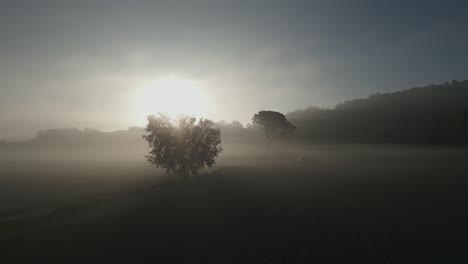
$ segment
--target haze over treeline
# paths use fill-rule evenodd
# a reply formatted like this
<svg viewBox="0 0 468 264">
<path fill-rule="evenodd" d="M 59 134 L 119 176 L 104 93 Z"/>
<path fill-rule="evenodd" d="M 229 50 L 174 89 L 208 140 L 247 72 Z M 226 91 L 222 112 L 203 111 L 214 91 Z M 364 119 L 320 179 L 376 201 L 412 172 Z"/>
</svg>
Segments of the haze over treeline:
<svg viewBox="0 0 468 264">
<path fill-rule="evenodd" d="M 297 130 L 290 140 L 295 141 L 328 142 L 369 143 L 375 142 L 415 144 L 468 144 L 468 107 L 466 103 L 468 98 L 468 80 L 464 80 L 410 89 L 388 94 L 374 94 L 365 99 L 357 99 L 337 104 L 333 109 L 310 107 L 287 113 L 287 117 L 293 124 L 297 126 Z M 141 127 L 131 127 L 127 130 L 107 132 L 87 128 L 83 130 L 73 128 L 40 130 L 33 139 L 16 142 L 8 142 L 0 141 L 0 145 L 4 148 L 29 147 L 72 147 L 79 149 L 90 148 L 112 149 L 118 147 L 133 149 L 137 148 L 142 149 L 145 145 L 141 138 L 145 130 Z M 227 122 L 221 121 L 215 123 L 221 129 L 223 144 L 248 144 L 262 140 L 260 133 L 250 123 L 244 126 L 238 121 Z"/>
</svg>

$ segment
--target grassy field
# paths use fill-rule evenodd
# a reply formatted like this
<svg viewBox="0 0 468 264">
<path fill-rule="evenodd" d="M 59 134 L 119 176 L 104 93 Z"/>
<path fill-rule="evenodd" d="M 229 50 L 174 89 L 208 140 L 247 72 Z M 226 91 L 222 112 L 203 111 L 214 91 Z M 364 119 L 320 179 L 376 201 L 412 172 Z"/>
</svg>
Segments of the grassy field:
<svg viewBox="0 0 468 264">
<path fill-rule="evenodd" d="M 466 150 L 444 148 L 360 145 L 318 145 L 300 149 L 294 148 L 268 154 L 252 151 L 248 154 L 227 150 L 216 168 L 188 181 L 179 181 L 166 177 L 161 171 L 151 168 L 143 162 L 59 162 L 3 161 L 1 166 L 0 255 L 4 263 L 312 263 L 461 263 L 468 261 L 468 215 L 467 210 L 468 154 Z"/>
</svg>

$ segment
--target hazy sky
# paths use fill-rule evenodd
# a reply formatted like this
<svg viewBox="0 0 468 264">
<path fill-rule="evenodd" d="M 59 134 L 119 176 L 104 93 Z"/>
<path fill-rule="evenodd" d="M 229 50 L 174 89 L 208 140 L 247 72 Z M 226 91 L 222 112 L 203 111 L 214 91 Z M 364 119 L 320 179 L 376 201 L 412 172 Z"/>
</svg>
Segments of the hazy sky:
<svg viewBox="0 0 468 264">
<path fill-rule="evenodd" d="M 93 127 L 104 130 L 125 129 L 129 126 L 143 124 L 135 99 L 145 87 L 161 78 L 171 76 L 196 82 L 209 104 L 205 114 L 215 120 L 238 120 L 246 123 L 256 111 L 268 109 L 286 112 L 311 105 L 331 107 L 343 100 L 367 96 L 372 93 L 391 91 L 450 80 L 468 78 L 468 1 L 415 1 L 379 0 L 357 1 L 348 0 L 338 1 L 213 0 L 161 1 L 26 1 L 16 0 L 0 2 L 0 139 L 9 139 L 31 136 L 39 129 L 58 127 Z M 164 98 L 154 98 L 155 105 L 159 105 Z M 165 101 L 165 105 L 172 102 L 173 98 Z"/>
</svg>

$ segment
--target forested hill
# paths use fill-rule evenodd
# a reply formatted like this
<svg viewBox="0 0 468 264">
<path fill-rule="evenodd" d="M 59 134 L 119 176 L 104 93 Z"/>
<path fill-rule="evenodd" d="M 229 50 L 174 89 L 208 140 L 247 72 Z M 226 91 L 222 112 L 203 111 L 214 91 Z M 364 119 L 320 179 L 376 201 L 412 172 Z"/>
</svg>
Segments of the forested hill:
<svg viewBox="0 0 468 264">
<path fill-rule="evenodd" d="M 333 109 L 322 109 L 315 107 L 311 107 L 286 114 L 288 118 L 297 126 L 297 136 L 311 140 L 326 141 L 375 142 L 430 144 L 468 144 L 468 80 L 466 80 L 409 89 L 393 93 L 372 95 L 365 99 L 358 99 L 344 102 L 339 104 Z"/>
</svg>

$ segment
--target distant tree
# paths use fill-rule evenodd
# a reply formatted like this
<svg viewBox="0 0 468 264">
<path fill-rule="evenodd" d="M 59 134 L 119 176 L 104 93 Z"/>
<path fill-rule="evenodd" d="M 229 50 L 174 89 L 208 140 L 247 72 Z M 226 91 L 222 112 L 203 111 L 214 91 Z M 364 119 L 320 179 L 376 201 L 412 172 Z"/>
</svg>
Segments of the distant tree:
<svg viewBox="0 0 468 264">
<path fill-rule="evenodd" d="M 239 123 L 241 122 L 235 120 L 231 122 L 230 123 L 224 120 L 222 120 L 215 123 L 215 126 L 222 128 L 229 128 L 242 129 L 243 127 L 242 123 Z"/>
<path fill-rule="evenodd" d="M 221 120 L 215 123 L 218 127 L 223 127 L 227 126 L 228 122 L 224 120 Z"/>
<path fill-rule="evenodd" d="M 231 122 L 230 125 L 232 128 L 241 129 L 243 128 L 243 126 L 241 122 L 235 120 Z"/>
<path fill-rule="evenodd" d="M 269 151 L 272 142 L 274 138 L 276 138 L 287 135 L 292 134 L 297 128 L 289 122 L 286 118 L 284 114 L 278 112 L 272 111 L 261 111 L 252 117 L 252 122 L 255 127 L 259 128 L 264 131 L 267 141 L 267 150 Z"/>
<path fill-rule="evenodd" d="M 148 123 L 145 130 L 148 134 L 142 136 L 148 142 L 151 149 L 146 158 L 153 166 L 165 169 L 169 173 L 174 173 L 186 179 L 192 175 L 197 175 L 202 168 L 211 167 L 215 164 L 215 158 L 222 152 L 221 141 L 220 137 L 221 133 L 219 129 L 213 127 L 213 122 L 207 119 L 200 118 L 197 123 L 196 118 L 184 116 L 173 122 L 166 116 L 161 114 L 157 116 L 152 115 L 148 117 Z"/>
</svg>

